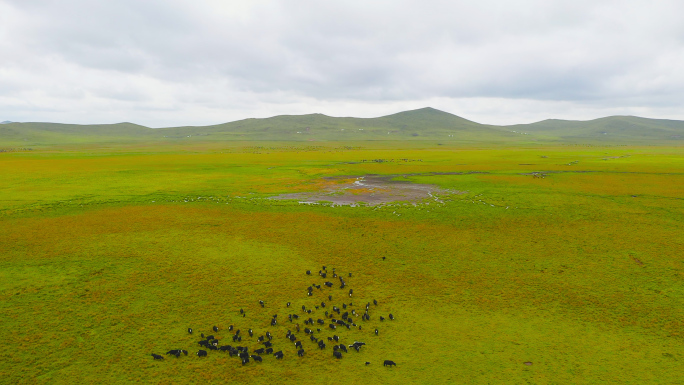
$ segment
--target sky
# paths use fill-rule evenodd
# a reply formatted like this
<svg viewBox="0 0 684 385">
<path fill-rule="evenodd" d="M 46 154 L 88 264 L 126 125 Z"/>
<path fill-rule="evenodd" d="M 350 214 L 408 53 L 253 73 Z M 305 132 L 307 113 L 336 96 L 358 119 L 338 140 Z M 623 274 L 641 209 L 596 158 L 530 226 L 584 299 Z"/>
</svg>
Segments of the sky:
<svg viewBox="0 0 684 385">
<path fill-rule="evenodd" d="M 478 0 L 364 1 L 286 0 L 282 1 L 240 0 L 0 0 L 0 121 L 43 121 L 67 123 L 113 123 L 127 121 L 153 127 L 215 124 L 247 118 L 260 118 L 286 114 L 322 113 L 333 116 L 375 117 L 430 106 L 480 123 L 501 124 L 529 123 L 550 118 L 585 120 L 612 115 L 625 115 L 684 120 L 684 1 L 596 0 Z"/>
</svg>

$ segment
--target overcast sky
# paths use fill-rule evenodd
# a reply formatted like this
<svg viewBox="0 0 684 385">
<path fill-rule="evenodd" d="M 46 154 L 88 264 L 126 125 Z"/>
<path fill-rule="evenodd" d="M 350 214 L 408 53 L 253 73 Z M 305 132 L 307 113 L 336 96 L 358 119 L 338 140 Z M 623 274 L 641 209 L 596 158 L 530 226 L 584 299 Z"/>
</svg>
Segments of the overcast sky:
<svg viewBox="0 0 684 385">
<path fill-rule="evenodd" d="M 252 117 L 321 112 L 333 116 L 376 117 L 405 110 L 431 106 L 481 123 L 500 124 L 526 123 L 551 118 L 588 119 L 617 114 L 684 120 L 684 1 L 518 0 L 324 1 L 134 0 L 0 0 L 0 120 L 78 123 L 109 123 L 129 121 L 153 127 L 212 124 Z"/>
</svg>

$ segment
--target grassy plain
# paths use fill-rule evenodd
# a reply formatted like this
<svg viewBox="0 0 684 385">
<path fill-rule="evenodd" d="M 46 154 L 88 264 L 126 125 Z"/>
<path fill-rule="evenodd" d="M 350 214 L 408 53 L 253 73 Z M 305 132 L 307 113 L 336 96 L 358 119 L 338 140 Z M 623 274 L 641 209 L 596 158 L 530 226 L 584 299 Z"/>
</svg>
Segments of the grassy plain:
<svg viewBox="0 0 684 385">
<path fill-rule="evenodd" d="M 257 383 L 535 383 L 684 383 L 684 150 L 680 147 L 575 146 L 507 147 L 440 145 L 431 142 L 269 143 L 196 143 L 188 144 L 78 145 L 0 154 L 0 334 L 5 346 L 0 352 L 0 383 L 113 383 L 117 382 L 182 383 L 237 381 Z M 273 328 L 267 323 L 276 312 L 281 319 L 332 294 L 336 305 L 350 302 L 337 287 L 306 297 L 306 286 L 324 281 L 304 274 L 307 269 L 318 271 L 323 264 L 354 276 L 348 280 L 357 310 L 374 298 L 380 302 L 362 331 L 335 331 L 345 342 L 366 341 L 367 348 L 334 361 L 330 347 L 320 352 L 302 335 L 306 356 L 300 359 L 283 337 L 289 323 Z M 321 189 L 327 176 L 359 176 L 379 174 L 466 192 L 413 204 L 359 207 L 310 205 L 266 199 L 273 195 Z M 284 361 L 265 356 L 263 363 L 242 367 L 237 359 L 212 351 L 206 359 L 196 358 L 198 336 L 188 336 L 186 327 L 228 339 L 227 326 L 233 324 L 244 331 L 250 327 L 259 335 L 271 329 L 276 347 L 286 352 Z M 189 349 L 191 356 L 154 361 L 150 355 L 176 348 Z M 393 313 L 397 320 L 380 322 L 378 316 Z M 382 367 L 385 358 L 396 361 L 397 368 Z"/>
</svg>

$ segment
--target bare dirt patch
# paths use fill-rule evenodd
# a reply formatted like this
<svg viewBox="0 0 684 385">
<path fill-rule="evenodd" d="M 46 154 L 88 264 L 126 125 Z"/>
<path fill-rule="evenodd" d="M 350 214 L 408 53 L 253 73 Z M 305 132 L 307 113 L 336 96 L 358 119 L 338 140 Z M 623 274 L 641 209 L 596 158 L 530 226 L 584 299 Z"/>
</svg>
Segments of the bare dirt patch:
<svg viewBox="0 0 684 385">
<path fill-rule="evenodd" d="M 413 183 L 405 181 L 398 181 L 392 180 L 395 176 L 366 175 L 354 177 L 339 177 L 323 178 L 327 181 L 336 181 L 340 183 L 325 184 L 323 190 L 314 192 L 295 193 L 278 195 L 270 198 L 280 200 L 295 199 L 303 203 L 331 202 L 338 205 L 356 205 L 362 203 L 369 205 L 380 205 L 395 202 L 418 202 L 430 198 L 438 200 L 438 195 L 461 194 L 466 192 L 444 189 L 433 185 Z"/>
</svg>

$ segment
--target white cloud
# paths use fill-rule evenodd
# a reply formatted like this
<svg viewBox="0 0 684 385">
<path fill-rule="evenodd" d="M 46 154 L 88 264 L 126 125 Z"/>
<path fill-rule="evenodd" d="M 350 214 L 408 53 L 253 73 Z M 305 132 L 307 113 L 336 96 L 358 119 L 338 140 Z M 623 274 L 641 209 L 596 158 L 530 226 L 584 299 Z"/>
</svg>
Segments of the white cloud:
<svg viewBox="0 0 684 385">
<path fill-rule="evenodd" d="M 317 112 L 340 116 L 376 116 L 429 105 L 484 123 L 514 123 L 551 118 L 585 119 L 613 114 L 638 114 L 653 117 L 684 119 L 684 73 L 684 27 L 678 16 L 684 13 L 684 3 L 673 1 L 494 1 L 347 1 L 343 2 L 299 1 L 194 1 L 166 0 L 99 2 L 80 0 L 6 0 L 0 4 L 0 120 L 73 122 L 80 123 L 130 121 L 153 126 L 218 123 L 242 118 Z"/>
</svg>

